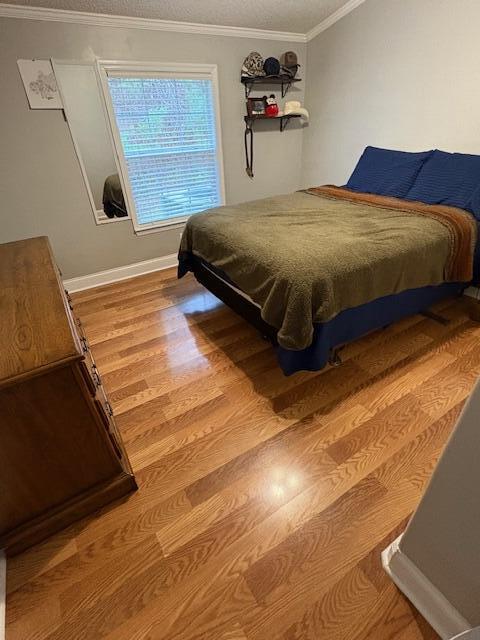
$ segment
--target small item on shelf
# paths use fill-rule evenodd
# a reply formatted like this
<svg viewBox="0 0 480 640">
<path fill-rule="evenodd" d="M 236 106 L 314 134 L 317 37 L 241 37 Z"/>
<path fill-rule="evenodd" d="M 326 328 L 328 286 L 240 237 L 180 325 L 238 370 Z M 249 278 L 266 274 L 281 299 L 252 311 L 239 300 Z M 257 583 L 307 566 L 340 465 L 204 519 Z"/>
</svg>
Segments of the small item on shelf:
<svg viewBox="0 0 480 640">
<path fill-rule="evenodd" d="M 253 51 L 246 57 L 242 66 L 241 73 L 241 78 L 253 78 L 267 75 L 263 69 L 264 63 L 263 57 L 257 52 Z"/>
<path fill-rule="evenodd" d="M 274 94 L 272 94 L 267 98 L 265 100 L 266 104 L 265 111 L 265 115 L 269 116 L 270 117 L 277 117 L 279 113 L 279 110 L 277 102 Z"/>
<path fill-rule="evenodd" d="M 273 57 L 269 57 L 264 61 L 263 67 L 266 77 L 277 76 L 280 74 L 280 64 L 279 60 Z"/>
<path fill-rule="evenodd" d="M 298 60 L 297 55 L 295 52 L 291 51 L 286 51 L 288 52 L 283 53 L 280 60 L 282 66 L 290 67 L 297 66 L 298 64 Z"/>
<path fill-rule="evenodd" d="M 300 115 L 303 119 L 308 120 L 309 118 L 309 113 L 306 108 L 302 107 L 300 101 L 287 101 L 285 104 L 285 108 L 282 114 L 286 116 L 291 115 Z"/>
<path fill-rule="evenodd" d="M 247 115 L 250 116 L 265 115 L 266 109 L 266 96 L 261 97 L 249 98 L 247 100 Z"/>
<path fill-rule="evenodd" d="M 292 51 L 287 51 L 282 55 L 280 59 L 281 69 L 282 74 L 286 75 L 293 79 L 296 75 L 300 66 L 298 62 L 297 54 Z"/>
</svg>

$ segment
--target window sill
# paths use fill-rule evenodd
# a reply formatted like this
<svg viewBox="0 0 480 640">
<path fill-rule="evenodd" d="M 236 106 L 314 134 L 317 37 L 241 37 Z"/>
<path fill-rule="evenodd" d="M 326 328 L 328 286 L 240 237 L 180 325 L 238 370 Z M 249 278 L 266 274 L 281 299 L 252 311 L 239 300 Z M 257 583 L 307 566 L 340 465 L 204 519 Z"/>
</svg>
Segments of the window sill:
<svg viewBox="0 0 480 640">
<path fill-rule="evenodd" d="M 124 221 L 131 221 L 131 216 L 117 217 L 110 218 L 104 214 L 103 210 L 97 210 L 95 217 L 95 221 L 97 225 L 101 225 Z"/>
<path fill-rule="evenodd" d="M 167 231 L 178 229 L 183 229 L 188 219 L 184 219 L 178 222 L 174 222 L 144 229 L 135 229 L 135 234 L 139 236 L 148 235 L 154 233 L 162 232 Z"/>
</svg>

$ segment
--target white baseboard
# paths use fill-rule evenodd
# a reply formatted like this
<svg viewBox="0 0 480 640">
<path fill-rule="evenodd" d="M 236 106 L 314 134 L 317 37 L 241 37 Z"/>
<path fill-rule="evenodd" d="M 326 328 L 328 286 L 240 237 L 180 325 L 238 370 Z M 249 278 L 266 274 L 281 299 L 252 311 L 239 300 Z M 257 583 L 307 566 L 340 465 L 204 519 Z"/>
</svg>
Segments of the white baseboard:
<svg viewBox="0 0 480 640">
<path fill-rule="evenodd" d="M 467 287 L 469 288 L 465 289 L 464 294 L 465 296 L 472 297 L 478 299 L 480 298 L 480 288 L 474 287 Z"/>
<path fill-rule="evenodd" d="M 5 640 L 5 623 L 6 601 L 6 558 L 4 552 L 0 550 L 0 640 Z"/>
<path fill-rule="evenodd" d="M 178 262 L 176 253 L 165 256 L 103 271 L 79 277 L 64 280 L 64 286 L 71 293 L 115 282 L 160 270 L 177 266 Z"/>
<path fill-rule="evenodd" d="M 383 567 L 392 580 L 441 637 L 444 640 L 450 640 L 455 636 L 472 628 L 470 624 L 405 554 L 401 550 L 399 546 L 402 535 L 390 544 L 381 554 Z"/>
</svg>

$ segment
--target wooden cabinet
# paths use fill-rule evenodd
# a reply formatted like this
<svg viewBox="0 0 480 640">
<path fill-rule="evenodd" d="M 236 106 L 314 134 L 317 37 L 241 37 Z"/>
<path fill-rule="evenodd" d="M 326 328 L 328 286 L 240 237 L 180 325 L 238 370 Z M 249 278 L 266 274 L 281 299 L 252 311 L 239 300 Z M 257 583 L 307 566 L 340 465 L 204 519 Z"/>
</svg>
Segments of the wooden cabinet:
<svg viewBox="0 0 480 640">
<path fill-rule="evenodd" d="M 0 245 L 0 549 L 5 548 L 8 554 L 17 553 L 90 512 L 136 488 L 136 483 L 94 361 L 80 323 L 75 317 L 69 296 L 64 290 L 47 238 L 43 237 Z"/>
</svg>

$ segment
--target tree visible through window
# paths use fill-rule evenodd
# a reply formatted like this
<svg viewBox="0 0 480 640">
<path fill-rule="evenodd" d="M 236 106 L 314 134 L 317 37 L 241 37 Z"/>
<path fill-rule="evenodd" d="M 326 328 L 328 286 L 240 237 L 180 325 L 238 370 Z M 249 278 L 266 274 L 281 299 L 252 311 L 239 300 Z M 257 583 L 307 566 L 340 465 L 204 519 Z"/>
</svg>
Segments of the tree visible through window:
<svg viewBox="0 0 480 640">
<path fill-rule="evenodd" d="M 141 73 L 109 73 L 107 77 L 110 95 L 134 204 L 137 228 L 143 228 L 181 221 L 191 214 L 222 204 L 214 93 L 212 80 L 208 78 L 158 77 Z"/>
</svg>

